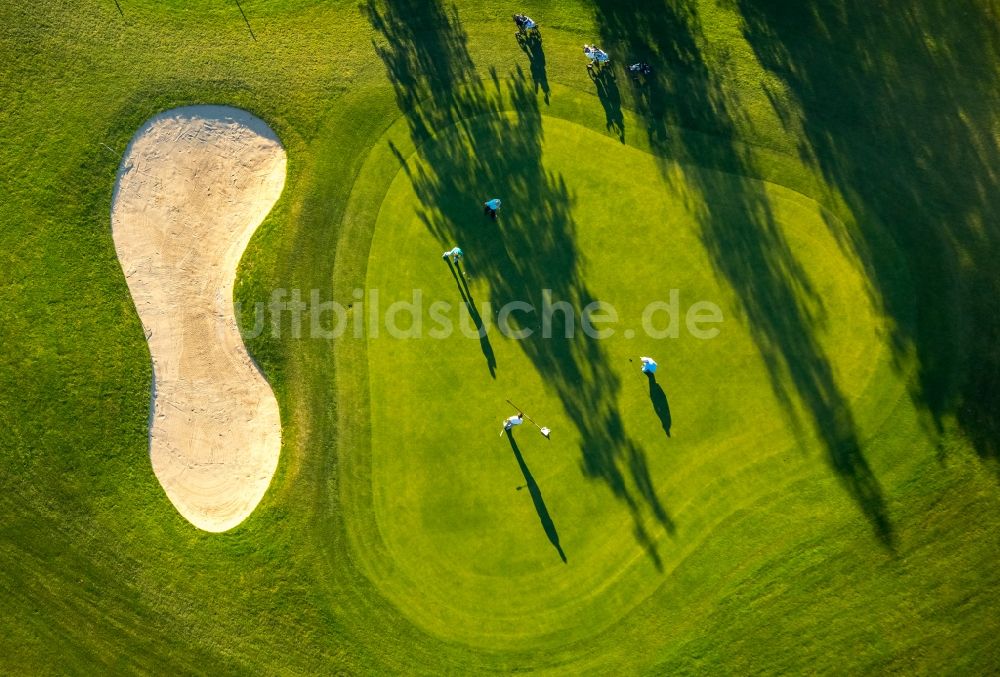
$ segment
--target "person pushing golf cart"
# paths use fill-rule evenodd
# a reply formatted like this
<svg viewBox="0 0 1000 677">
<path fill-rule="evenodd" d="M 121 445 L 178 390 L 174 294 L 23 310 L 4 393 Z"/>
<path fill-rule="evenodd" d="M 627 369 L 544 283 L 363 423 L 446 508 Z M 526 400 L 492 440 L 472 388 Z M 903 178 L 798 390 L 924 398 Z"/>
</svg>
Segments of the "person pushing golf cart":
<svg viewBox="0 0 1000 677">
<path fill-rule="evenodd" d="M 650 77 L 652 70 L 649 64 L 645 62 L 638 62 L 629 66 L 629 71 L 631 74 L 634 81 L 639 83 L 641 74 L 642 77 Z"/>
<path fill-rule="evenodd" d="M 589 72 L 610 62 L 610 56 L 596 45 L 584 44 L 583 49 L 584 54 L 589 60 L 587 66 Z"/>
<path fill-rule="evenodd" d="M 529 17 L 523 14 L 518 13 L 513 15 L 513 19 L 518 29 L 518 35 L 523 35 L 532 32 L 537 32 L 538 28 L 536 23 Z"/>
</svg>

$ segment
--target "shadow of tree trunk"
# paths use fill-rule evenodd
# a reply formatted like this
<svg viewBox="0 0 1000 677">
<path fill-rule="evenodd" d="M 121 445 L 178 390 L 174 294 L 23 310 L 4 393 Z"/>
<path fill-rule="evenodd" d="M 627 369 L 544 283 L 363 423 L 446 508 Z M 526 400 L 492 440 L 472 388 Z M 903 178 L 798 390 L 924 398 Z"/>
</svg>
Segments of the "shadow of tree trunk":
<svg viewBox="0 0 1000 677">
<path fill-rule="evenodd" d="M 544 293 L 579 310 L 594 300 L 581 276 L 575 223 L 569 209 L 573 200 L 562 178 L 545 170 L 542 161 L 542 114 L 533 85 L 519 67 L 502 80 L 494 70 L 486 83 L 479 78 L 466 47 L 467 39 L 456 12 L 433 1 L 403 0 L 370 1 L 365 10 L 380 39 L 374 45 L 383 62 L 418 149 L 418 160 L 408 171 L 421 206 L 419 217 L 443 243 L 462 243 L 467 263 L 489 286 L 489 298 L 494 308 L 517 299 L 540 309 Z M 581 437 L 581 468 L 586 476 L 601 482 L 629 507 L 637 539 L 659 567 L 655 540 L 645 527 L 650 515 L 669 531 L 674 527 L 655 490 L 643 452 L 625 432 L 616 401 L 621 386 L 599 342 L 578 331 L 566 339 L 567 317 L 557 312 L 549 339 L 539 331 L 518 344 L 554 390 Z M 482 201 L 500 195 L 505 205 L 496 221 L 486 220 L 481 211 Z M 514 314 L 514 329 L 537 329 L 539 317 Z"/>
</svg>

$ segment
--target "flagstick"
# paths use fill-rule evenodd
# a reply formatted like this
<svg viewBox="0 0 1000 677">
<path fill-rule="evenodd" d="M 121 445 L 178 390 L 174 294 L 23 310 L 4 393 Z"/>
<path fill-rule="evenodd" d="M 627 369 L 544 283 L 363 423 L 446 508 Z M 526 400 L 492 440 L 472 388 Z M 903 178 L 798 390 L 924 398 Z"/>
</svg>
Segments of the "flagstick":
<svg viewBox="0 0 1000 677">
<path fill-rule="evenodd" d="M 549 439 L 549 435 L 546 433 L 546 429 L 540 426 L 529 416 L 523 413 L 523 411 L 515 405 L 508 399 L 505 401 L 518 411 L 518 413 L 522 415 L 538 428 L 542 435 L 548 439 Z"/>
<path fill-rule="evenodd" d="M 531 422 L 535 425 L 540 428 L 536 422 L 529 416 L 523 413 L 523 411 L 515 405 L 508 399 L 507 402 L 509 404 L 517 410 L 521 414 Z"/>
</svg>

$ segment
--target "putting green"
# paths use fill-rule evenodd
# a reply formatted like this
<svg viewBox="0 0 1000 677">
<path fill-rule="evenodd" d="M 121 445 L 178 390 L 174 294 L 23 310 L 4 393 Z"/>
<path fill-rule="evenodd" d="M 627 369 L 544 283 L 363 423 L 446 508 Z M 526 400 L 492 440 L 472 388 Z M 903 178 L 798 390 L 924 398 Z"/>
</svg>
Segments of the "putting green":
<svg viewBox="0 0 1000 677">
<path fill-rule="evenodd" d="M 575 2 L 526 3 L 542 27 L 542 45 L 515 40 L 508 10 L 480 2 L 188 2 L 6 2 L 0 29 L 5 91 L 0 128 L 4 185 L 0 342 L 0 560 L 2 674 L 68 673 L 481 674 L 994 674 L 1000 659 L 1000 487 L 997 480 L 997 272 L 998 60 L 991 3 L 908 2 L 904 18 L 864 3 Z M 117 168 L 135 130 L 158 111 L 213 101 L 251 111 L 281 137 L 289 159 L 286 189 L 245 250 L 233 290 L 247 348 L 274 392 L 282 421 L 280 462 L 258 509 L 235 529 L 216 535 L 196 529 L 176 511 L 149 468 L 150 350 L 108 227 Z M 477 302 L 529 299 L 547 285 L 576 304 L 598 298 L 614 303 L 628 329 L 645 303 L 679 288 L 682 310 L 701 297 L 720 303 L 726 318 L 719 338 L 514 342 L 492 333 L 496 381 L 476 339 L 325 340 L 277 298 L 350 302 L 353 289 L 379 284 L 385 305 L 414 286 L 457 304 L 461 296 L 439 253 L 455 242 L 466 248 Z M 497 435 L 507 396 L 555 430 L 550 443 L 527 425 L 516 433 L 519 452 L 537 485 L 529 488 L 508 442 Z M 646 351 L 657 357 L 673 420 L 667 439 L 634 359 Z M 579 45 L 597 40 L 614 53 L 613 79 L 587 77 Z M 851 403 L 855 456 L 839 457 L 828 426 Z M 654 63 L 650 86 L 635 86 L 623 67 L 630 53 Z M 506 200 L 498 231 L 478 209 L 491 193 Z M 662 153 L 655 158 L 601 137 L 616 120 L 630 146 Z M 742 177 L 756 177 L 803 193 L 843 220 L 844 227 L 799 194 Z M 884 534 L 873 533 L 872 506 L 887 517 Z"/>
<path fill-rule="evenodd" d="M 367 287 L 378 292 L 382 308 L 422 290 L 421 338 L 400 339 L 381 332 L 368 338 L 371 452 L 370 471 L 344 474 L 345 492 L 363 499 L 348 503 L 357 559 L 381 591 L 417 625 L 442 638 L 495 649 L 563 644 L 593 636 L 627 616 L 730 516 L 754 503 L 761 510 L 793 483 L 830 471 L 799 403 L 781 404 L 734 292 L 717 275 L 702 240 L 701 214 L 734 198 L 726 190 L 707 195 L 692 184 L 728 186 L 769 206 L 774 222 L 813 289 L 801 302 L 812 311 L 814 338 L 841 392 L 847 393 L 862 438 L 876 431 L 900 385 L 884 386 L 890 367 L 878 317 L 868 300 L 862 275 L 843 255 L 836 241 L 841 227 L 810 198 L 776 185 L 669 163 L 564 120 L 545 117 L 542 160 L 546 171 L 567 191 L 566 229 L 573 233 L 575 289 L 615 307 L 620 318 L 607 339 L 514 339 L 500 335 L 493 312 L 482 312 L 490 327 L 488 349 L 459 330 L 460 288 L 440 254 L 455 243 L 465 248 L 470 292 L 478 306 L 520 299 L 495 297 L 502 285 L 479 271 L 492 270 L 485 258 L 504 250 L 513 271 L 535 270 L 543 277 L 549 264 L 530 248 L 505 252 L 505 228 L 517 209 L 522 223 L 545 204 L 520 204 L 509 194 L 498 225 L 482 217 L 460 224 L 461 242 L 441 241 L 426 226 L 440 215 L 423 213 L 413 184 L 447 163 L 436 148 L 454 148 L 454 138 L 439 136 L 394 177 L 379 212 L 368 265 Z M 679 290 L 679 337 L 653 339 L 642 328 L 643 309 L 651 302 L 670 300 L 670 289 Z M 683 314 L 698 300 L 717 304 L 725 317 L 716 339 L 698 339 L 686 329 Z M 661 362 L 657 379 L 670 403 L 671 435 L 667 437 L 637 360 L 647 353 Z M 502 418 L 512 413 L 507 397 L 555 432 L 548 442 L 529 424 L 516 430 L 517 453 L 498 433 Z M 599 419 L 592 427 L 565 405 L 577 372 L 597 381 L 598 391 L 580 392 Z M 592 440 L 582 439 L 610 425 L 619 427 L 605 442 L 622 448 L 600 450 L 613 472 L 594 472 Z M 430 305 L 436 301 L 449 301 L 456 329 L 446 338 L 434 338 Z M 538 487 L 532 497 L 516 452 Z M 580 157 L 600 158 L 601 172 L 579 161 Z M 486 353 L 492 351 L 497 366 L 493 378 Z M 566 288 L 565 280 L 552 279 L 552 289 Z M 662 329 L 667 318 L 662 312 L 653 322 Z M 453 196 L 468 203 L 484 196 Z"/>
</svg>

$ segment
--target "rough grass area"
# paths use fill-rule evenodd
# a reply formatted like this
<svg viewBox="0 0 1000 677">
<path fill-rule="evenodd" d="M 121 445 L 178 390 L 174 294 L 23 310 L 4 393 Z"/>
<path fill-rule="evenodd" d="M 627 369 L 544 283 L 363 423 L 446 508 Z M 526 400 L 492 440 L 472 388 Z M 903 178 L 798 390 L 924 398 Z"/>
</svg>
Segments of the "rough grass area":
<svg viewBox="0 0 1000 677">
<path fill-rule="evenodd" d="M 518 6 L 429 0 L 204 3 L 122 1 L 6 3 L 0 10 L 0 346 L 0 665 L 4 672 L 453 672 L 543 669 L 566 672 L 992 672 L 1000 662 L 1000 497 L 997 418 L 1000 347 L 1000 183 L 998 6 L 987 0 L 912 3 L 640 2 L 563 0 Z M 168 107 L 196 103 L 239 105 L 266 120 L 286 144 L 290 169 L 284 195 L 247 250 L 235 292 L 246 324 L 279 287 L 351 303 L 354 288 L 378 287 L 387 303 L 420 288 L 428 300 L 537 301 L 543 288 L 579 306 L 597 299 L 614 303 L 628 329 L 648 302 L 677 287 L 683 307 L 702 299 L 718 303 L 727 317 L 718 339 L 517 341 L 506 338 L 427 340 L 294 338 L 290 315 L 247 344 L 273 385 L 282 411 L 284 446 L 277 476 L 259 508 L 242 526 L 221 536 L 198 532 L 174 511 L 152 474 L 148 460 L 149 354 L 113 246 L 108 220 L 119 153 L 145 118 Z M 497 436 L 508 396 L 555 432 L 548 442 L 526 424 L 510 440 Z M 613 76 L 588 77 L 579 46 L 598 41 L 615 58 Z M 524 10 L 542 24 L 542 42 L 516 42 L 509 15 Z M 467 285 L 439 257 L 455 242 L 466 249 Z M 649 352 L 662 362 L 655 388 L 628 359 Z M 634 58 L 654 64 L 654 77 L 637 87 L 621 67 Z M 494 192 L 506 200 L 497 225 L 484 219 L 477 203 Z"/>
</svg>

